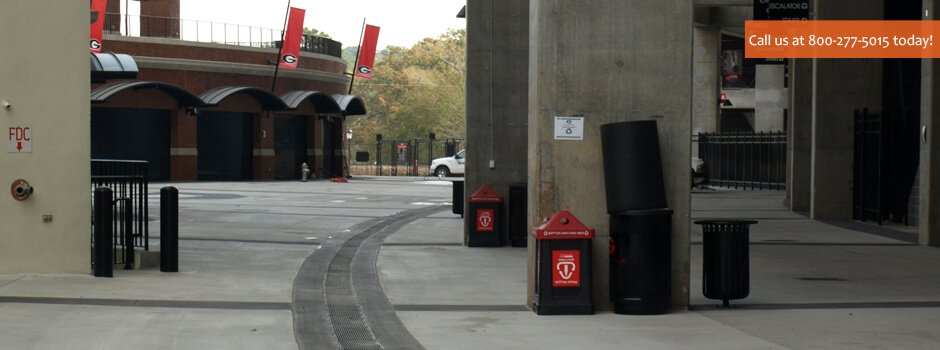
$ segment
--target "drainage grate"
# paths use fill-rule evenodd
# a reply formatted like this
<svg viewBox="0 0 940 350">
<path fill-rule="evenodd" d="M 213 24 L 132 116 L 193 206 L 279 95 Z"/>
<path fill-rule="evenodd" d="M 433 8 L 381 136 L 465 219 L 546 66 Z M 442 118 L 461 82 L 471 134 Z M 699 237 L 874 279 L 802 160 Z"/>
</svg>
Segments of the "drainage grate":
<svg viewBox="0 0 940 350">
<path fill-rule="evenodd" d="M 847 279 L 831 277 L 797 277 L 797 279 L 805 281 L 847 281 Z"/>
<path fill-rule="evenodd" d="M 329 266 L 325 286 L 328 311 L 335 336 L 342 349 L 360 349 L 365 350 L 384 349 L 377 341 L 371 329 L 367 324 L 362 312 L 358 299 L 352 286 L 350 267 L 353 259 L 362 241 L 373 232 L 366 231 L 346 241 L 334 257 Z"/>
</svg>

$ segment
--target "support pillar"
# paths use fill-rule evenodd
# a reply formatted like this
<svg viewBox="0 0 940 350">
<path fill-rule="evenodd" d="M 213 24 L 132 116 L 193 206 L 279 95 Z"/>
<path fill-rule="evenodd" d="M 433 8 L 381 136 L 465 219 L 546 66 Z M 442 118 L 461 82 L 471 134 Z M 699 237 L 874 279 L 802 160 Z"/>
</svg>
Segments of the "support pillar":
<svg viewBox="0 0 940 350">
<path fill-rule="evenodd" d="M 921 145 L 919 165 L 920 192 L 919 197 L 919 242 L 924 245 L 933 246 L 940 246 L 940 62 L 935 59 L 924 59 L 922 63 L 922 80 Z M 940 1 L 934 0 L 924 0 L 925 20 L 933 20 L 936 16 L 936 11 L 940 10 Z"/>
<path fill-rule="evenodd" d="M 692 134 L 697 135 L 703 132 L 716 132 L 717 128 L 720 110 L 719 102 L 721 78 L 720 73 L 720 43 L 721 39 L 720 28 L 715 27 L 695 26 L 693 32 L 693 61 L 692 68 L 693 72 L 692 109 Z M 694 142 L 692 146 L 692 156 L 698 156 L 698 143 Z"/>
<path fill-rule="evenodd" d="M 672 221 L 672 302 L 677 309 L 687 306 L 689 298 L 689 240 L 690 174 L 689 170 L 692 103 L 692 64 L 693 2 L 649 0 L 592 2 L 563 0 L 530 0 L 529 118 L 529 227 L 560 210 L 569 209 L 588 226 L 596 228 L 598 233 L 593 242 L 594 301 L 599 309 L 610 309 L 608 276 L 609 220 L 606 206 L 600 136 L 600 125 L 613 122 L 653 119 L 657 121 L 668 206 L 676 211 Z M 583 141 L 555 140 L 554 116 L 584 116 Z M 535 242 L 529 237 L 529 272 L 535 267 Z M 529 273 L 529 302 L 534 286 L 534 273 Z"/>
<path fill-rule="evenodd" d="M 529 0 L 467 0 L 467 72 L 473 72 L 466 77 L 466 123 L 465 194 L 470 195 L 485 183 L 502 196 L 508 196 L 510 185 L 526 182 L 529 177 L 527 169 L 527 108 L 529 49 Z M 465 220 L 464 231 L 465 238 L 471 221 Z"/>
<path fill-rule="evenodd" d="M 809 59 L 790 59 L 789 88 L 788 147 L 787 151 L 788 163 L 787 187 L 790 210 L 797 212 L 810 212 L 811 203 L 811 173 L 812 163 L 811 152 L 812 146 L 813 76 L 813 61 Z"/>
<path fill-rule="evenodd" d="M 814 59 L 813 90 L 811 204 L 811 218 L 819 220 L 846 220 L 852 218 L 853 188 L 852 177 L 854 146 L 854 110 L 865 108 L 880 114 L 882 103 L 882 60 L 864 59 Z M 816 0 L 816 20 L 877 20 L 883 18 L 883 1 L 863 0 Z"/>
</svg>

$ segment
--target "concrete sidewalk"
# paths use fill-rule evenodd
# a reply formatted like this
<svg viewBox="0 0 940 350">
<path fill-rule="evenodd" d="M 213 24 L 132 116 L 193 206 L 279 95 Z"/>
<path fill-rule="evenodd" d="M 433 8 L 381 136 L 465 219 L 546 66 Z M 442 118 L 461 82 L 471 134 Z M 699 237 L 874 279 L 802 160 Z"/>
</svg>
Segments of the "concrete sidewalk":
<svg viewBox="0 0 940 350">
<path fill-rule="evenodd" d="M 909 244 L 910 234 L 852 222 L 820 223 L 783 209 L 781 192 L 700 191 L 693 194 L 693 218 L 754 218 L 761 222 L 751 227 L 751 295 L 728 309 L 716 308 L 720 301 L 704 299 L 701 290 L 701 235 L 693 232 L 690 309 L 657 316 L 625 316 L 603 311 L 591 316 L 537 316 L 526 307 L 526 249 L 516 248 L 469 248 L 462 246 L 462 219 L 450 212 L 451 183 L 435 179 L 362 177 L 345 184 L 322 182 L 192 183 L 174 184 L 181 189 L 180 273 L 162 273 L 157 270 L 124 271 L 116 267 L 114 278 L 96 278 L 85 275 L 0 275 L 0 349 L 333 349 L 341 347 L 400 349 L 566 349 L 811 349 L 936 349 L 940 344 L 940 250 Z M 159 219 L 156 215 L 158 185 L 151 186 L 151 245 L 158 250 Z M 349 289 L 329 289 L 336 283 Z"/>
</svg>

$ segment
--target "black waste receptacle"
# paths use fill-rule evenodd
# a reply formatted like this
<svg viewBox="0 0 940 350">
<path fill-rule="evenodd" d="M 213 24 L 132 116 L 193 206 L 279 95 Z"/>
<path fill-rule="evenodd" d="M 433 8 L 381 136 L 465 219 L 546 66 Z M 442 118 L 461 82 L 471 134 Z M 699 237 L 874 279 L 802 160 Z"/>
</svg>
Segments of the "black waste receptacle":
<svg viewBox="0 0 940 350">
<path fill-rule="evenodd" d="M 601 125 L 601 138 L 607 207 L 608 213 L 613 215 L 625 211 L 667 207 L 656 121 L 652 120 L 620 122 Z"/>
<path fill-rule="evenodd" d="M 568 211 L 558 211 L 546 223 L 534 229 L 536 241 L 536 286 L 533 303 L 533 311 L 540 315 L 581 315 L 594 313 L 592 294 L 592 241 L 595 233 L 593 229 L 586 226 Z"/>
<path fill-rule="evenodd" d="M 671 223 L 672 209 L 633 210 L 610 216 L 610 255 L 609 259 L 610 299 L 614 304 L 614 312 L 618 314 L 632 314 L 636 315 L 663 314 L 669 310 L 671 290 Z"/>
<path fill-rule="evenodd" d="M 749 225 L 758 223 L 753 220 L 699 220 L 694 222 L 703 226 L 703 292 L 706 298 L 722 300 L 724 308 L 730 305 L 729 300 L 742 299 L 749 295 Z"/>
<path fill-rule="evenodd" d="M 527 184 L 515 184 L 509 186 L 509 201 L 508 218 L 509 222 L 508 237 L 512 247 L 527 247 L 527 236 L 529 231 L 526 227 L 527 217 Z"/>
<path fill-rule="evenodd" d="M 452 193 L 453 198 L 452 201 L 452 210 L 453 214 L 458 214 L 461 218 L 464 217 L 464 181 L 460 180 L 456 180 L 452 182 L 453 186 Z"/>
<path fill-rule="evenodd" d="M 470 219 L 467 241 L 468 247 L 501 247 L 503 243 L 504 230 L 503 226 L 503 197 L 498 195 L 488 185 L 482 185 L 479 189 L 470 196 L 468 200 L 468 215 Z"/>
</svg>

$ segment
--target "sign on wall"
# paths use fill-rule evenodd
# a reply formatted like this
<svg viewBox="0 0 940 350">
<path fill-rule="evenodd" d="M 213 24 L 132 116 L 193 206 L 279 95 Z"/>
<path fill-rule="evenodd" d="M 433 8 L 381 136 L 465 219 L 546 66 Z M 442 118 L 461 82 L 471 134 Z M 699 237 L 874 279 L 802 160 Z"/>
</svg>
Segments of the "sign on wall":
<svg viewBox="0 0 940 350">
<path fill-rule="evenodd" d="M 584 122 L 584 117 L 576 116 L 565 117 L 561 116 L 555 116 L 554 135 L 554 140 L 583 140 Z"/>
<path fill-rule="evenodd" d="M 30 127 L 9 127 L 8 138 L 8 148 L 7 146 L 8 153 L 32 153 L 32 147 L 31 140 L 32 136 Z"/>
</svg>

